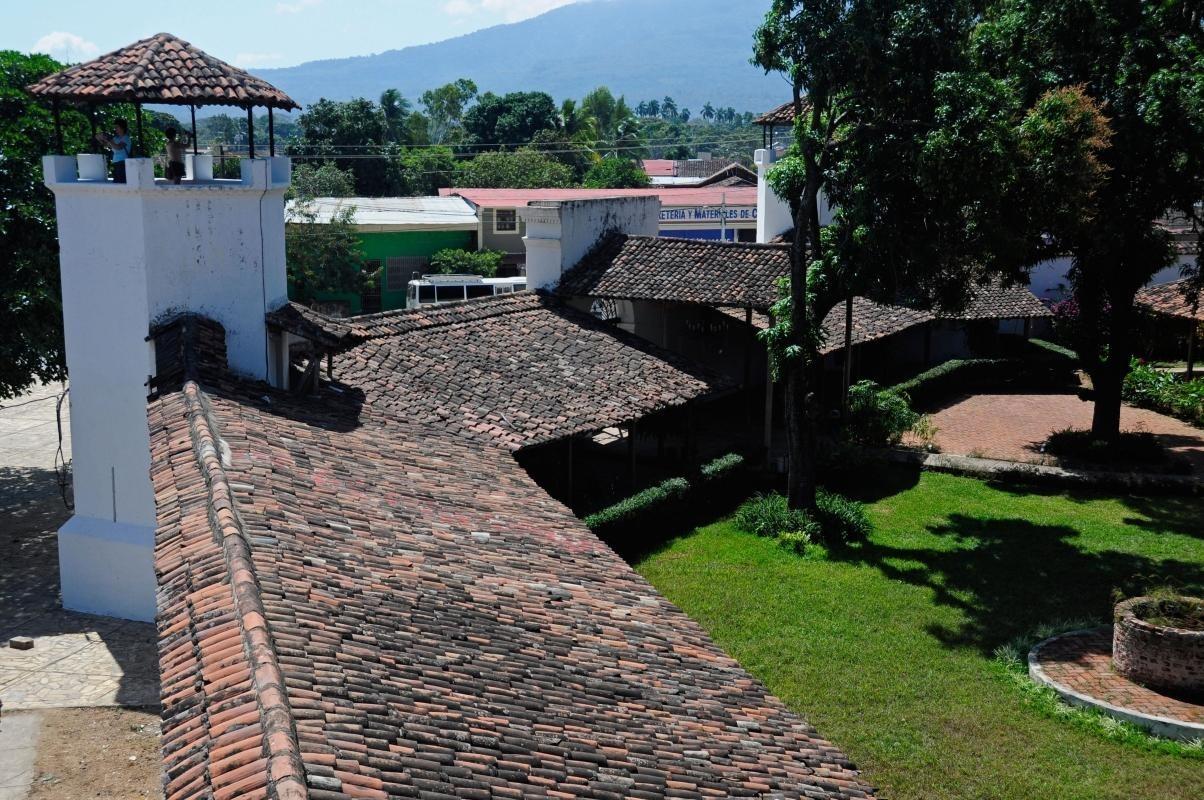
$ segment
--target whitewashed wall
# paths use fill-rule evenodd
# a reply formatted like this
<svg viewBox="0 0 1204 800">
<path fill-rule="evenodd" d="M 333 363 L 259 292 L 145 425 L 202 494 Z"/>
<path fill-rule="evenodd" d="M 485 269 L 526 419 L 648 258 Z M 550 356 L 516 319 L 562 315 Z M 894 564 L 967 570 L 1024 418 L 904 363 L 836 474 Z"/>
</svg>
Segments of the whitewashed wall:
<svg viewBox="0 0 1204 800">
<path fill-rule="evenodd" d="M 283 196 L 289 177 L 288 159 L 260 159 L 244 163 L 243 180 L 175 186 L 154 179 L 152 162 L 146 158 L 127 161 L 127 184 L 78 180 L 74 157 L 49 156 L 44 161 L 45 182 L 56 196 L 67 364 L 69 369 L 75 513 L 58 534 L 63 604 L 69 609 L 142 620 L 154 620 L 156 583 L 153 565 L 155 518 L 146 409 L 149 378 L 154 374 L 153 343 L 147 340 L 151 323 L 170 312 L 197 311 L 225 325 L 230 363 L 235 370 L 265 380 L 273 373 L 264 314 L 286 300 L 284 257 Z"/>
<path fill-rule="evenodd" d="M 548 289 L 555 286 L 563 272 L 571 268 L 609 231 L 656 237 L 659 224 L 660 200 L 655 197 L 624 197 L 584 200 L 536 202 L 518 210 L 527 230 L 523 240 L 527 251 L 526 268 L 529 288 Z"/>
</svg>

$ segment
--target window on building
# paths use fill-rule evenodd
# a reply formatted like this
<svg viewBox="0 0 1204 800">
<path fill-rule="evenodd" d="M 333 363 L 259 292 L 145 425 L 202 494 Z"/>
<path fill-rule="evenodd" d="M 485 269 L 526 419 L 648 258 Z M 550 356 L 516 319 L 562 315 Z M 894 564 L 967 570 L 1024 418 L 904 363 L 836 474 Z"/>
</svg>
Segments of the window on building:
<svg viewBox="0 0 1204 800">
<path fill-rule="evenodd" d="M 404 292 L 409 281 L 424 274 L 429 269 L 429 259 L 423 257 L 406 256 L 402 257 L 391 257 L 385 260 L 385 290 L 391 292 Z"/>
<path fill-rule="evenodd" d="M 499 233 L 512 232 L 517 232 L 517 213 L 515 209 L 496 209 L 494 213 L 494 230 Z"/>
</svg>

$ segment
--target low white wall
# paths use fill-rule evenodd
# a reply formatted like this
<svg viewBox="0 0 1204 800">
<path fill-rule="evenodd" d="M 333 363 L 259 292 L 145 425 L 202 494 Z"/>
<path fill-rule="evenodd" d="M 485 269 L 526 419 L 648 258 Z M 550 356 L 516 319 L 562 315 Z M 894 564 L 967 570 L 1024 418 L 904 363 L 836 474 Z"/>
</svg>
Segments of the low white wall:
<svg viewBox="0 0 1204 800">
<path fill-rule="evenodd" d="M 584 200 L 536 202 L 517 210 L 525 225 L 526 269 L 529 289 L 549 289 L 556 285 L 564 271 L 576 265 L 605 233 L 615 232 L 656 237 L 659 224 L 660 200 L 655 197 L 622 197 Z"/>
<path fill-rule="evenodd" d="M 1051 302 L 1059 301 L 1072 296 L 1067 276 L 1072 265 L 1072 260 L 1066 257 L 1042 262 L 1035 266 L 1030 273 L 1029 288 L 1040 299 Z M 1178 280 L 1182 275 L 1182 267 L 1194 263 L 1195 255 L 1184 255 L 1179 258 L 1177 263 L 1158 272 L 1150 281 L 1148 285 L 1158 285 Z"/>
</svg>

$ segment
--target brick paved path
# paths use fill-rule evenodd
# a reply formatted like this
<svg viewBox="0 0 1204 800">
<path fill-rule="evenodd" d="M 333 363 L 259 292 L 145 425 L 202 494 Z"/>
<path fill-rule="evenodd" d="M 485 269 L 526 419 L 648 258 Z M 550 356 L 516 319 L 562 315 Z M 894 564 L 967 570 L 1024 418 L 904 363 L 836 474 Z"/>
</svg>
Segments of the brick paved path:
<svg viewBox="0 0 1204 800">
<path fill-rule="evenodd" d="M 943 453 L 1052 465 L 1058 462 L 1040 451 L 1041 446 L 1051 433 L 1068 428 L 1086 429 L 1091 425 L 1092 405 L 1071 394 L 980 394 L 964 398 L 930 415 L 937 429 L 936 442 Z M 1167 449 L 1189 460 L 1196 476 L 1204 476 L 1204 431 L 1172 418 L 1152 411 L 1125 406 L 1122 410 L 1122 429 L 1128 431 L 1146 431 L 1154 434 Z"/>
<path fill-rule="evenodd" d="M 1112 630 L 1110 625 L 1094 630 L 1071 634 L 1056 638 L 1042 645 L 1038 654 L 1038 662 L 1048 677 L 1065 687 L 1098 700 L 1143 714 L 1168 718 L 1189 723 L 1204 724 L 1204 705 L 1174 699 L 1131 682 L 1113 671 L 1111 663 L 1112 647 Z"/>
</svg>

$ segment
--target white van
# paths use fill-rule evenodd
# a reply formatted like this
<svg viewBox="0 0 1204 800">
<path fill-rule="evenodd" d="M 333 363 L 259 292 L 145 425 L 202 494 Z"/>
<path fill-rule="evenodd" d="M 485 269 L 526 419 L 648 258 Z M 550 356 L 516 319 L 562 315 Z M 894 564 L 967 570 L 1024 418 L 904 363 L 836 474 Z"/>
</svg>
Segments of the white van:
<svg viewBox="0 0 1204 800">
<path fill-rule="evenodd" d="M 526 290 L 526 280 L 525 276 L 501 278 L 486 278 L 476 275 L 424 275 L 408 282 L 406 308 L 413 308 L 434 304 L 505 294 Z"/>
</svg>

